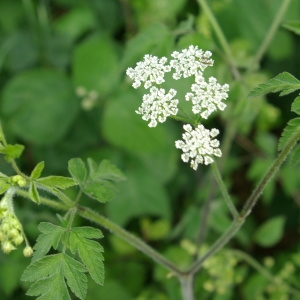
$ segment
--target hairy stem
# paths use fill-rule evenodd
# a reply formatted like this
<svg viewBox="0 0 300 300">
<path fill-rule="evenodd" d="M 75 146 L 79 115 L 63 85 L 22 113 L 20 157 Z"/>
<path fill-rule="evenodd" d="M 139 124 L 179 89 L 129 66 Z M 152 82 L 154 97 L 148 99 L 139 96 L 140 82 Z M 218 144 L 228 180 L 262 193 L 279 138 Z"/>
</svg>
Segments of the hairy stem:
<svg viewBox="0 0 300 300">
<path fill-rule="evenodd" d="M 182 299 L 185 300 L 194 300 L 193 285 L 193 275 L 187 274 L 189 275 L 185 275 L 180 277 L 179 278 L 181 289 Z"/>
</svg>

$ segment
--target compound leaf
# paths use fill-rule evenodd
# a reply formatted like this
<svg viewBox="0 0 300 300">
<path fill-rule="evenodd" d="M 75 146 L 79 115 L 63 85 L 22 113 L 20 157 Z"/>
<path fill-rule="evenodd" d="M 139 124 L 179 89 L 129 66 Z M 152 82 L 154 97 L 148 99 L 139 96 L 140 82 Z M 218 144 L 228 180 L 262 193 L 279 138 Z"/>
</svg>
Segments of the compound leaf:
<svg viewBox="0 0 300 300">
<path fill-rule="evenodd" d="M 270 93 L 280 92 L 280 96 L 286 95 L 300 89 L 300 81 L 295 77 L 289 73 L 288 72 L 284 72 L 271 79 L 267 82 L 259 85 L 250 92 L 249 96 L 251 97 L 258 96 Z"/>
<path fill-rule="evenodd" d="M 97 284 L 103 285 L 104 279 L 104 268 L 103 261 L 104 259 L 102 254 L 103 248 L 99 243 L 89 239 L 97 239 L 103 237 L 103 236 L 100 230 L 90 227 L 76 227 L 71 229 L 69 240 L 70 245 L 70 249 L 73 254 L 78 253 L 81 260 L 88 270 L 88 271 L 93 279 Z"/>
</svg>

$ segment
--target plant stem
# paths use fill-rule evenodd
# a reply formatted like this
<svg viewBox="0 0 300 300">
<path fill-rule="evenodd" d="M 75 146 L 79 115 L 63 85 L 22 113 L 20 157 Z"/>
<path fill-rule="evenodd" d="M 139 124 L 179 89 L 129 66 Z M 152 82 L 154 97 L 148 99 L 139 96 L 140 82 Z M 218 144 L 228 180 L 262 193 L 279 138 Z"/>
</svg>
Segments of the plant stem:
<svg viewBox="0 0 300 300">
<path fill-rule="evenodd" d="M 249 215 L 261 194 L 264 189 L 269 182 L 274 176 L 278 170 L 281 165 L 295 146 L 297 142 L 300 138 L 300 132 L 291 138 L 263 177 L 258 185 L 250 196 L 247 200 L 241 212 L 237 218 L 233 222 L 227 230 L 222 234 L 220 238 L 216 240 L 206 253 L 195 262 L 194 262 L 190 268 L 187 272 L 189 274 L 195 274 L 201 267 L 204 261 L 210 257 L 227 244 L 233 237 L 238 231 L 245 221 L 248 215 Z"/>
<path fill-rule="evenodd" d="M 254 57 L 253 61 L 252 62 L 249 66 L 248 68 L 248 72 L 250 72 L 254 70 L 257 66 L 261 60 L 265 52 L 268 48 L 273 38 L 276 33 L 284 15 L 291 1 L 292 0 L 283 0 L 281 6 L 274 19 L 263 41 Z"/>
<path fill-rule="evenodd" d="M 198 0 L 198 2 L 203 10 L 207 16 L 209 20 L 224 51 L 226 55 L 229 64 L 232 71 L 233 76 L 238 80 L 242 77 L 241 76 L 235 64 L 231 50 L 225 36 L 222 30 L 215 17 L 206 1 L 207 0 Z"/>
<path fill-rule="evenodd" d="M 235 221 L 239 216 L 239 214 L 234 204 L 229 195 L 226 187 L 223 181 L 217 165 L 214 161 L 211 165 L 213 170 L 213 173 L 218 184 L 224 199 L 226 204 L 230 211 Z"/>
<path fill-rule="evenodd" d="M 182 298 L 184 300 L 194 300 L 193 285 L 193 275 L 189 274 L 188 275 L 180 276 L 179 279 L 181 288 Z"/>
</svg>

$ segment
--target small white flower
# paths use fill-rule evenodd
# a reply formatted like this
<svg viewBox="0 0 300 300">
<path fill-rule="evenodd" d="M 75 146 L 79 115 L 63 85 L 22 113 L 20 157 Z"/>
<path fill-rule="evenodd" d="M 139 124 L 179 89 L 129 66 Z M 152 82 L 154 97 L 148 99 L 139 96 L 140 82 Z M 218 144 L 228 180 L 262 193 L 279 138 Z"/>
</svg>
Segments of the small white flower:
<svg viewBox="0 0 300 300">
<path fill-rule="evenodd" d="M 136 111 L 137 114 L 141 114 L 143 120 L 150 121 L 148 125 L 150 127 L 155 127 L 159 121 L 161 123 L 165 122 L 167 117 L 171 115 L 176 115 L 178 111 L 177 107 L 179 102 L 177 99 L 173 99 L 177 92 L 173 89 L 170 89 L 169 93 L 165 94 L 165 90 L 158 88 L 154 86 L 150 88 L 150 94 L 145 94 L 143 97 L 143 101 L 141 106 Z"/>
<path fill-rule="evenodd" d="M 203 71 L 209 66 L 213 66 L 213 60 L 210 58 L 212 54 L 210 51 L 204 51 L 196 46 L 189 46 L 189 49 L 184 49 L 180 52 L 174 51 L 171 55 L 174 59 L 170 61 L 170 66 L 176 70 L 173 74 L 173 78 L 176 80 L 180 79 L 182 76 L 185 78 L 198 74 L 202 74 Z"/>
<path fill-rule="evenodd" d="M 167 59 L 166 57 L 159 58 L 148 54 L 144 56 L 144 61 L 138 62 L 135 68 L 128 68 L 125 73 L 134 81 L 132 86 L 137 89 L 144 81 L 144 87 L 147 89 L 151 87 L 153 83 L 160 84 L 164 82 L 164 76 L 165 72 L 170 72 L 171 70 L 170 66 L 166 65 Z"/>
<path fill-rule="evenodd" d="M 214 161 L 212 157 L 213 156 L 221 157 L 222 153 L 220 149 L 218 148 L 220 143 L 217 139 L 213 139 L 219 134 L 219 130 L 215 129 L 210 130 L 206 129 L 202 124 L 198 125 L 194 130 L 190 124 L 183 125 L 185 132 L 182 136 L 184 140 L 179 140 L 175 142 L 175 146 L 183 151 L 181 157 L 184 162 L 190 162 L 191 167 L 195 170 L 197 170 L 199 164 L 203 164 L 207 165 L 212 163 Z"/>
<path fill-rule="evenodd" d="M 221 101 L 228 98 L 229 84 L 220 85 L 214 77 L 210 77 L 208 84 L 205 80 L 203 76 L 198 74 L 196 77 L 196 83 L 192 84 L 191 88 L 192 92 L 186 93 L 185 98 L 188 101 L 192 101 L 193 107 L 192 105 L 192 110 L 194 114 L 200 114 L 202 118 L 207 119 L 209 115 L 218 109 L 222 111 L 226 108 L 226 104 Z"/>
</svg>

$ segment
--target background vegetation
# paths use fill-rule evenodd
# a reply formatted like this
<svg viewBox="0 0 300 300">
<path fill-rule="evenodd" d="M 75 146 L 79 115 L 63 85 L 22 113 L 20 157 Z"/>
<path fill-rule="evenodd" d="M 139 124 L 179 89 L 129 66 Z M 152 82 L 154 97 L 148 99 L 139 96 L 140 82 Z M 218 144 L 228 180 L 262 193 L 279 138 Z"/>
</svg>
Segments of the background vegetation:
<svg viewBox="0 0 300 300">
<path fill-rule="evenodd" d="M 126 68 L 132 67 L 147 53 L 160 56 L 169 56 L 172 51 L 194 45 L 213 52 L 215 66 L 208 71 L 222 84 L 229 83 L 231 88 L 226 112 L 206 125 L 219 128 L 226 142 L 223 146 L 224 157 L 220 161 L 225 181 L 239 209 L 276 155 L 278 138 L 287 122 L 293 115 L 289 109 L 294 95 L 279 98 L 276 93 L 266 97 L 246 98 L 251 88 L 286 70 L 300 79 L 300 39 L 294 32 L 281 25 L 256 64 L 258 51 L 270 33 L 269 29 L 284 0 L 221 0 L 207 1 L 230 46 L 227 52 L 200 1 L 186 0 L 58 0 L 22 1 L 0 0 L 0 116 L 8 142 L 26 145 L 25 153 L 19 161 L 20 168 L 28 175 L 38 162 L 45 161 L 44 175 L 67 175 L 67 161 L 73 157 L 92 158 L 96 161 L 106 158 L 118 166 L 127 177 L 127 181 L 121 182 L 116 197 L 105 206 L 84 198 L 84 203 L 140 236 L 164 255 L 183 267 L 189 265 L 198 251 L 203 252 L 224 230 L 230 223 L 230 216 L 207 167 L 202 167 L 196 172 L 180 160 L 180 153 L 173 144 L 181 135 L 181 125 L 172 121 L 151 130 L 134 112 L 140 104 L 142 94 L 132 88 L 125 74 Z M 294 299 L 289 293 L 290 287 L 280 281 L 299 287 L 300 269 L 299 218 L 300 196 L 300 170 L 286 163 L 276 179 L 270 183 L 244 226 L 230 246 L 206 262 L 195 281 L 196 294 L 203 299 Z M 180 299 L 180 290 L 176 279 L 168 276 L 166 271 L 139 252 L 104 230 L 103 240 L 106 276 L 104 287 L 95 286 L 90 281 L 87 299 Z M 20 249 L 7 256 L 0 252 L 0 299 L 25 299 L 26 284 L 18 279 L 29 262 Z M 55 211 L 16 197 L 16 212 L 32 245 L 39 233 L 37 227 L 40 221 L 59 222 Z M 281 22 L 300 20 L 300 1 L 292 0 Z M 1 157 L 0 168 L 2 173 L 13 174 Z M 77 217 L 74 225 L 90 225 Z M 184 92 L 184 86 L 177 86 L 179 94 Z"/>
</svg>

